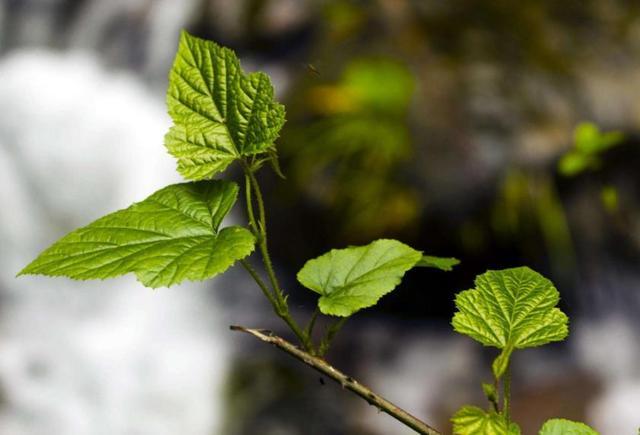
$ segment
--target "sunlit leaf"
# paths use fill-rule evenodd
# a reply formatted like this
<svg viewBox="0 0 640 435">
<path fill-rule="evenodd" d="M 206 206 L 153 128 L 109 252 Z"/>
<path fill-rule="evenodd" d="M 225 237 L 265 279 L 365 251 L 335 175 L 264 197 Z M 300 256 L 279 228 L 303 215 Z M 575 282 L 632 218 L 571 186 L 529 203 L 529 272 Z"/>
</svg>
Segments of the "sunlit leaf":
<svg viewBox="0 0 640 435">
<path fill-rule="evenodd" d="M 563 419 L 552 419 L 545 422 L 538 435 L 598 435 L 598 432 L 585 424 Z"/>
<path fill-rule="evenodd" d="M 504 416 L 493 411 L 488 412 L 480 408 L 473 406 L 465 406 L 457 411 L 451 420 L 453 424 L 453 431 L 454 435 L 521 435 L 520 427 L 515 423 L 508 423 Z"/>
<path fill-rule="evenodd" d="M 144 200 L 124 209 L 108 215 L 67 235 L 47 249 L 20 273 L 70 277 L 74 279 L 105 279 L 133 272 L 145 286 L 152 287 L 170 286 L 186 280 L 203 280 L 223 272 L 236 261 L 249 255 L 254 248 L 254 236 L 246 229 L 236 226 L 219 229 L 222 220 L 236 201 L 238 186 L 232 182 L 216 180 L 172 185 L 161 189 Z"/>
<path fill-rule="evenodd" d="M 284 107 L 274 101 L 274 92 L 269 77 L 262 73 L 244 74 L 235 53 L 212 42 L 197 38 L 183 31 L 176 57 L 170 73 L 167 100 L 169 113 L 175 123 L 165 138 L 165 144 L 172 155 L 178 159 L 178 170 L 185 178 L 197 180 L 208 178 L 224 170 L 232 162 L 242 157 L 265 152 L 272 148 L 285 119 Z"/>
<path fill-rule="evenodd" d="M 422 256 L 420 252 L 396 240 L 381 239 L 364 246 L 332 250 L 328 253 L 307 262 L 297 275 L 298 281 L 306 287 L 321 295 L 318 304 L 321 312 L 330 315 L 346 317 L 361 309 L 375 305 L 382 296 L 392 291 L 400 282 L 405 272 L 415 266 Z"/>
<path fill-rule="evenodd" d="M 543 345 L 550 342 L 563 340 L 568 335 L 567 316 L 556 307 L 559 300 L 559 293 L 548 279 L 527 267 L 519 267 L 496 271 L 489 271 L 475 278 L 475 289 L 463 291 L 456 296 L 455 304 L 458 310 L 453 317 L 452 323 L 456 331 L 469 336 L 487 346 L 493 346 L 504 350 L 494 363 L 494 373 L 499 378 L 508 365 L 509 356 L 513 350 Z"/>
</svg>

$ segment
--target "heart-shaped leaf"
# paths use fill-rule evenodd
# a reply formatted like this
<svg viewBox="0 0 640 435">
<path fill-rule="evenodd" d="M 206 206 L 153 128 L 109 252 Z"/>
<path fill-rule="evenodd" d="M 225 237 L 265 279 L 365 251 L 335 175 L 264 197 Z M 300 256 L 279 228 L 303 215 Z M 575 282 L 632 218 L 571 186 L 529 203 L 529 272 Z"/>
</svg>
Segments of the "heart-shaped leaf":
<svg viewBox="0 0 640 435">
<path fill-rule="evenodd" d="M 165 138 L 165 144 L 171 154 L 178 159 L 178 171 L 186 178 L 196 180 L 207 178 L 225 170 L 230 163 L 245 156 L 266 152 L 273 148 L 273 143 L 277 137 L 285 119 L 284 107 L 274 101 L 274 92 L 268 75 L 259 72 L 250 74 L 243 73 L 235 53 L 212 42 L 197 38 L 183 31 L 176 57 L 170 73 L 167 95 L 167 105 L 174 124 Z"/>
<path fill-rule="evenodd" d="M 133 272 L 145 286 L 154 287 L 169 286 L 187 280 L 203 280 L 223 272 L 236 261 L 249 255 L 254 248 L 254 236 L 245 228 L 234 226 L 218 230 L 222 220 L 236 201 L 238 188 L 236 184 L 226 181 L 215 180 L 172 185 L 159 190 L 146 199 L 127 208 L 110 214 L 65 236 L 46 250 L 20 273 L 70 277 L 74 279 L 103 279 Z"/>
<path fill-rule="evenodd" d="M 308 261 L 297 275 L 298 281 L 306 287 L 321 295 L 318 304 L 321 312 L 328 315 L 347 317 L 361 309 L 375 305 L 380 298 L 394 289 L 400 282 L 405 272 L 415 266 L 422 256 L 420 252 L 396 240 L 381 239 L 364 246 L 335 249 L 326 254 Z"/>
</svg>

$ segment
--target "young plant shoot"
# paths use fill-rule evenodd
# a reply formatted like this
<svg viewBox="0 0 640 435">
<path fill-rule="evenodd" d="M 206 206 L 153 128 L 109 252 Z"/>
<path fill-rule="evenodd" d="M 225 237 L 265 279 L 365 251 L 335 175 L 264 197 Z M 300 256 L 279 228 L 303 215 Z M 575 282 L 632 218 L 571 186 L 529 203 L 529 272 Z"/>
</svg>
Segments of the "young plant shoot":
<svg viewBox="0 0 640 435">
<path fill-rule="evenodd" d="M 300 324 L 290 312 L 285 291 L 281 288 L 269 254 L 266 209 L 257 174 L 267 163 L 280 175 L 275 142 L 285 121 L 285 109 L 274 98 L 274 90 L 268 76 L 260 72 L 245 74 L 234 51 L 183 32 L 169 79 L 167 105 L 173 124 L 165 137 L 165 147 L 177 161 L 177 170 L 188 182 L 167 186 L 125 209 L 109 214 L 61 238 L 21 271 L 19 275 L 36 274 L 67 277 L 82 280 L 111 278 L 132 272 L 143 285 L 151 288 L 166 287 L 186 281 L 203 281 L 219 275 L 238 262 L 246 269 L 273 308 L 275 315 L 281 318 L 298 340 L 297 346 L 274 334 L 238 326 L 231 327 L 272 344 L 327 376 L 418 433 L 433 435 L 440 432 L 331 366 L 324 358 L 334 338 L 349 317 L 361 310 L 375 305 L 379 299 L 396 288 L 405 274 L 415 267 L 430 267 L 448 271 L 459 262 L 455 259 L 430 256 L 397 240 L 381 239 L 366 245 L 333 250 L 307 262 L 296 276 L 301 285 L 318 294 L 318 308 L 306 323 Z M 458 294 L 456 300 L 457 311 L 452 321 L 454 330 L 501 351 L 493 364 L 493 382 L 482 385 L 490 405 L 487 409 L 464 405 L 452 418 L 454 433 L 461 435 L 484 434 L 520 434 L 520 429 L 510 416 L 510 357 L 515 350 L 562 340 L 568 335 L 567 316 L 557 308 L 559 294 L 551 282 L 529 268 L 518 268 L 489 272 L 476 277 L 475 288 Z M 597 434 L 584 424 L 555 419 L 544 424 L 539 435 L 574 434 Z M 223 219 L 235 205 L 240 191 L 245 197 L 247 224 L 222 227 Z M 244 172 L 244 187 L 220 177 L 233 163 Z M 319 339 L 314 341 L 314 327 L 319 314 L 333 317 Z M 247 258 L 254 252 L 260 259 L 260 270 Z"/>
</svg>

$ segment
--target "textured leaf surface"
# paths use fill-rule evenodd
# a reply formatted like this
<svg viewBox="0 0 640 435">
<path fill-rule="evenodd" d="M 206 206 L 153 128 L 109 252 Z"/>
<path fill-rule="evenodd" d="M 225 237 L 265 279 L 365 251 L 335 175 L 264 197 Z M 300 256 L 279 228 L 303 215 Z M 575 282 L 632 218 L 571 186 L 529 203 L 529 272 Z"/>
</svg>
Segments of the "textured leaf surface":
<svg viewBox="0 0 640 435">
<path fill-rule="evenodd" d="M 474 406 L 466 406 L 457 411 L 452 418 L 454 435 L 520 435 L 521 431 L 517 424 L 513 423 L 509 424 L 503 416 L 493 411 L 489 412 Z"/>
<path fill-rule="evenodd" d="M 452 271 L 453 267 L 459 264 L 461 262 L 457 259 L 452 257 L 441 257 L 426 255 L 424 255 L 421 259 L 415 266 L 422 267 L 426 267 L 435 268 L 444 271 Z"/>
<path fill-rule="evenodd" d="M 560 295 L 551 282 L 538 273 L 525 266 L 497 271 L 489 271 L 477 277 L 475 281 L 476 288 L 458 293 L 455 302 L 458 310 L 454 315 L 452 323 L 456 331 L 469 336 L 485 345 L 499 348 L 504 350 L 494 364 L 494 371 L 507 368 L 509 354 L 515 349 L 531 347 L 562 340 L 568 335 L 567 316 L 556 307 Z"/>
<path fill-rule="evenodd" d="M 236 261 L 249 255 L 254 247 L 254 237 L 248 230 L 235 226 L 218 230 L 222 220 L 236 201 L 238 187 L 235 183 L 217 180 L 171 185 L 156 192 L 146 199 L 127 208 L 108 215 L 67 235 L 46 250 L 20 273 L 70 277 L 76 279 L 103 279 L 133 272 L 145 286 L 152 287 L 170 286 L 185 280 L 204 280 L 224 271 Z"/>
<path fill-rule="evenodd" d="M 268 76 L 262 73 L 244 74 L 234 52 L 215 43 L 191 36 L 183 31 L 176 57 L 170 73 L 167 100 L 169 113 L 175 123 L 165 138 L 165 144 L 172 155 L 178 159 L 178 170 L 185 178 L 197 180 L 208 178 L 224 170 L 232 162 L 241 157 L 268 151 L 277 137 L 285 119 L 284 107 L 273 100 L 274 91 Z"/>
<path fill-rule="evenodd" d="M 598 435 L 598 432 L 585 424 L 563 419 L 552 419 L 545 422 L 538 435 Z"/>
<path fill-rule="evenodd" d="M 405 272 L 415 266 L 422 256 L 420 252 L 396 240 L 381 239 L 364 246 L 332 250 L 328 253 L 307 262 L 297 275 L 298 281 L 303 285 L 321 295 L 318 304 L 321 312 L 330 315 L 346 317 L 361 309 L 375 305 L 379 298 L 393 290 L 399 283 Z"/>
</svg>

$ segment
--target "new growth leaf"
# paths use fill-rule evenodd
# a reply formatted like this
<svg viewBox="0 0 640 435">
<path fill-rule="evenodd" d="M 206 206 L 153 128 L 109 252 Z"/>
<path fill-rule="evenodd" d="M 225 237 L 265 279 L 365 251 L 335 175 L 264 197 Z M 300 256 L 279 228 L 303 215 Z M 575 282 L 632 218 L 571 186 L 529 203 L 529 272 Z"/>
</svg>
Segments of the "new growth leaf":
<svg viewBox="0 0 640 435">
<path fill-rule="evenodd" d="M 284 106 L 274 101 L 274 91 L 268 76 L 260 72 L 245 75 L 234 52 L 211 41 L 204 40 L 183 32 L 176 57 L 170 73 L 167 100 L 168 109 L 174 124 L 165 137 L 165 144 L 170 153 L 178 159 L 178 171 L 187 179 L 199 180 L 211 177 L 227 168 L 232 162 L 241 158 L 268 152 L 274 148 L 274 143 L 285 120 Z"/>
</svg>

